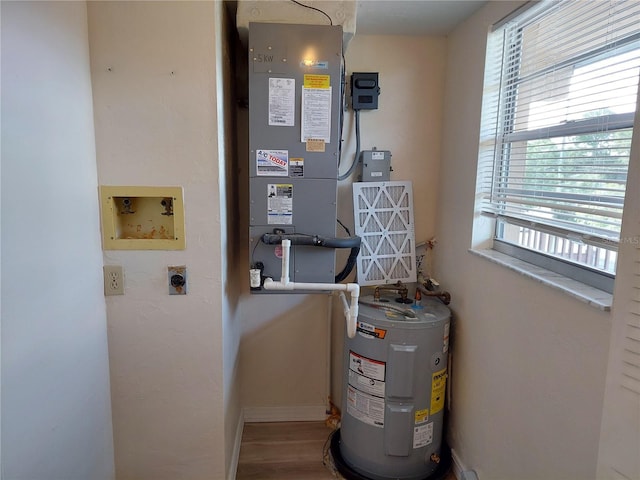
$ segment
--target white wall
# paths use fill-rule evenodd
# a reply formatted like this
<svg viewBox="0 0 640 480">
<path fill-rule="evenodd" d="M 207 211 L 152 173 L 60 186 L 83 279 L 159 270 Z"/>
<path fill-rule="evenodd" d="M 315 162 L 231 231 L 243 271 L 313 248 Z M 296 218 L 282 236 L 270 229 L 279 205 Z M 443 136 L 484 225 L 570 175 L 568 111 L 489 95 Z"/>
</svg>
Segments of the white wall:
<svg viewBox="0 0 640 480">
<path fill-rule="evenodd" d="M 329 301 L 327 295 L 278 294 L 274 295 L 256 295 L 244 299 L 242 308 L 244 327 L 244 333 L 241 346 L 241 380 L 242 400 L 247 421 L 268 420 L 276 421 L 295 420 L 323 420 L 329 388 L 328 382 L 329 336 Z"/>
<path fill-rule="evenodd" d="M 443 108 L 444 78 L 446 59 L 446 38 L 431 36 L 399 36 L 361 35 L 355 34 L 346 53 L 347 72 L 379 72 L 380 93 L 378 110 L 362 111 L 360 115 L 361 150 L 370 149 L 390 150 L 392 154 L 392 167 L 391 180 L 411 180 L 413 185 L 415 234 L 416 242 L 423 242 L 437 235 L 436 225 L 437 197 L 440 186 L 439 180 Z M 338 405 L 341 401 L 342 364 L 345 323 L 340 302 L 336 300 L 333 305 L 332 352 L 332 397 Z M 352 189 L 350 182 L 341 182 L 339 189 L 338 216 L 354 232 Z M 341 171 L 345 170 L 352 160 L 355 152 L 355 137 L 352 110 L 348 111 L 345 123 L 345 143 Z M 364 289 L 363 295 L 372 291 Z"/>
<path fill-rule="evenodd" d="M 379 72 L 380 93 L 378 110 L 360 112 L 361 150 L 371 150 L 374 146 L 381 150 L 390 150 L 392 154 L 392 167 L 391 180 L 413 180 L 416 242 L 424 242 L 436 234 L 435 228 L 440 165 L 444 82 L 444 71 L 446 63 L 446 38 L 433 36 L 356 35 L 346 51 L 346 62 L 349 76 L 352 72 Z M 353 121 L 353 112 L 349 109 L 345 122 L 344 132 L 345 144 L 341 172 L 351 163 L 355 150 L 355 137 Z M 344 182 L 340 184 L 339 201 L 339 214 L 346 224 L 353 225 L 352 190 L 349 182 Z"/>
<path fill-rule="evenodd" d="M 103 294 L 95 154 L 85 2 L 2 2 L 2 349 L 2 479 L 59 480 L 112 479 L 114 474 L 105 306 Z"/>
<path fill-rule="evenodd" d="M 440 242 L 436 250 L 437 274 L 443 285 L 453 293 L 454 332 L 453 355 L 451 443 L 467 466 L 476 470 L 480 479 L 586 479 L 595 477 L 610 329 L 610 315 L 467 252 L 472 243 L 477 155 L 486 36 L 490 25 L 514 9 L 521 2 L 491 2 L 455 30 L 448 40 L 448 59 L 446 83 L 443 155 L 441 163 L 438 232 Z"/>
<path fill-rule="evenodd" d="M 99 180 L 101 184 L 128 185 L 181 185 L 184 189 L 187 248 L 183 251 L 105 251 L 105 263 L 123 265 L 126 295 L 107 299 L 114 425 L 116 471 L 118 480 L 222 479 L 229 467 L 227 447 L 235 433 L 239 412 L 235 405 L 234 381 L 239 330 L 234 326 L 234 284 L 226 284 L 228 242 L 230 237 L 226 232 L 225 162 L 230 152 L 218 143 L 228 128 L 219 116 L 227 108 L 219 103 L 219 84 L 223 79 L 220 38 L 221 2 L 89 2 L 89 23 Z M 168 296 L 167 265 L 187 265 L 188 275 L 188 295 Z"/>
</svg>

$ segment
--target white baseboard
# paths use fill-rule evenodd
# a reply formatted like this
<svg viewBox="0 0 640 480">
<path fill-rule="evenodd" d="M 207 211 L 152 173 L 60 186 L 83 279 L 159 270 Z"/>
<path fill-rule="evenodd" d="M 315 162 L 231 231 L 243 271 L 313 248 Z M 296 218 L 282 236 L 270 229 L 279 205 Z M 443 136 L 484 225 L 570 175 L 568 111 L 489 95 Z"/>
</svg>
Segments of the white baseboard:
<svg viewBox="0 0 640 480">
<path fill-rule="evenodd" d="M 241 410 L 237 426 L 232 454 L 228 476 L 228 480 L 235 480 L 236 478 L 241 446 L 243 430 L 245 421 L 244 418 L 244 411 Z"/>
<path fill-rule="evenodd" d="M 452 465 L 452 470 L 456 479 L 461 480 L 461 476 L 462 472 L 466 470 L 465 466 L 462 463 L 459 457 L 454 449 L 451 449 Z"/>
<path fill-rule="evenodd" d="M 256 422 L 276 422 L 299 421 L 321 421 L 325 420 L 327 416 L 326 411 L 326 405 L 308 405 L 310 406 L 270 407 L 245 407 L 243 411 L 245 423 Z"/>
<path fill-rule="evenodd" d="M 459 480 L 478 480 L 477 474 L 472 470 L 468 470 L 466 466 L 462 462 L 462 461 L 457 453 L 454 449 L 451 449 L 452 463 L 452 470 L 456 479 Z"/>
</svg>

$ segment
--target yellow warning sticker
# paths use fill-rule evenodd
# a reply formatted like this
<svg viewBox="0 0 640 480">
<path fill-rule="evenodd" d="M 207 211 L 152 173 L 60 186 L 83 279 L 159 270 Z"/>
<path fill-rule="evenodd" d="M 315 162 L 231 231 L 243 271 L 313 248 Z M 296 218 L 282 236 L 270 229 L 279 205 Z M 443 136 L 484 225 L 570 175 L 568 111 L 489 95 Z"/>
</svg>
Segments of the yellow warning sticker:
<svg viewBox="0 0 640 480">
<path fill-rule="evenodd" d="M 304 88 L 321 89 L 328 89 L 330 86 L 330 75 L 304 74 Z"/>
<path fill-rule="evenodd" d="M 428 420 L 428 416 L 429 410 L 427 409 L 423 409 L 421 410 L 417 410 L 415 413 L 415 424 L 418 424 L 426 422 Z"/>
<path fill-rule="evenodd" d="M 447 379 L 446 368 L 437 372 L 433 373 L 432 380 L 431 402 L 431 406 L 430 410 L 432 415 L 436 414 L 444 408 L 445 393 L 446 385 L 446 377 Z"/>
</svg>

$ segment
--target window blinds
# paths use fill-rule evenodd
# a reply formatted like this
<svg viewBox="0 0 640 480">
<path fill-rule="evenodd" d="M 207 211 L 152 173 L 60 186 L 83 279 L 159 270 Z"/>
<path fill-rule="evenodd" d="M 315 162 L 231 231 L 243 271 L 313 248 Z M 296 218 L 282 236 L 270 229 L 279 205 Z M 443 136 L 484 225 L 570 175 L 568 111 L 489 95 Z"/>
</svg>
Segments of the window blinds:
<svg viewBox="0 0 640 480">
<path fill-rule="evenodd" d="M 640 71 L 640 1 L 565 0 L 561 2 L 542 2 L 491 33 L 488 40 L 480 140 L 478 190 L 481 210 L 506 220 L 553 232 L 614 242 L 618 240 L 623 207 L 632 131 Z"/>
</svg>

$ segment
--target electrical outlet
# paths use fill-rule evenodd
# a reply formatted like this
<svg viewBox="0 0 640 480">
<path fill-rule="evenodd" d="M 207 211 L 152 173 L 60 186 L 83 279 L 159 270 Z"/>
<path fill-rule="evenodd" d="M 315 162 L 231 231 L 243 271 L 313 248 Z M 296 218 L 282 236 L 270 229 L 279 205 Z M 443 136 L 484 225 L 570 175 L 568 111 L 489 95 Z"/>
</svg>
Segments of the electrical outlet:
<svg viewBox="0 0 640 480">
<path fill-rule="evenodd" d="M 169 295 L 185 295 L 187 292 L 187 275 L 186 266 L 169 266 L 168 269 Z"/>
<path fill-rule="evenodd" d="M 105 296 L 118 295 L 124 295 L 124 283 L 122 266 L 112 265 L 106 265 L 103 267 L 104 273 L 104 292 Z"/>
</svg>

